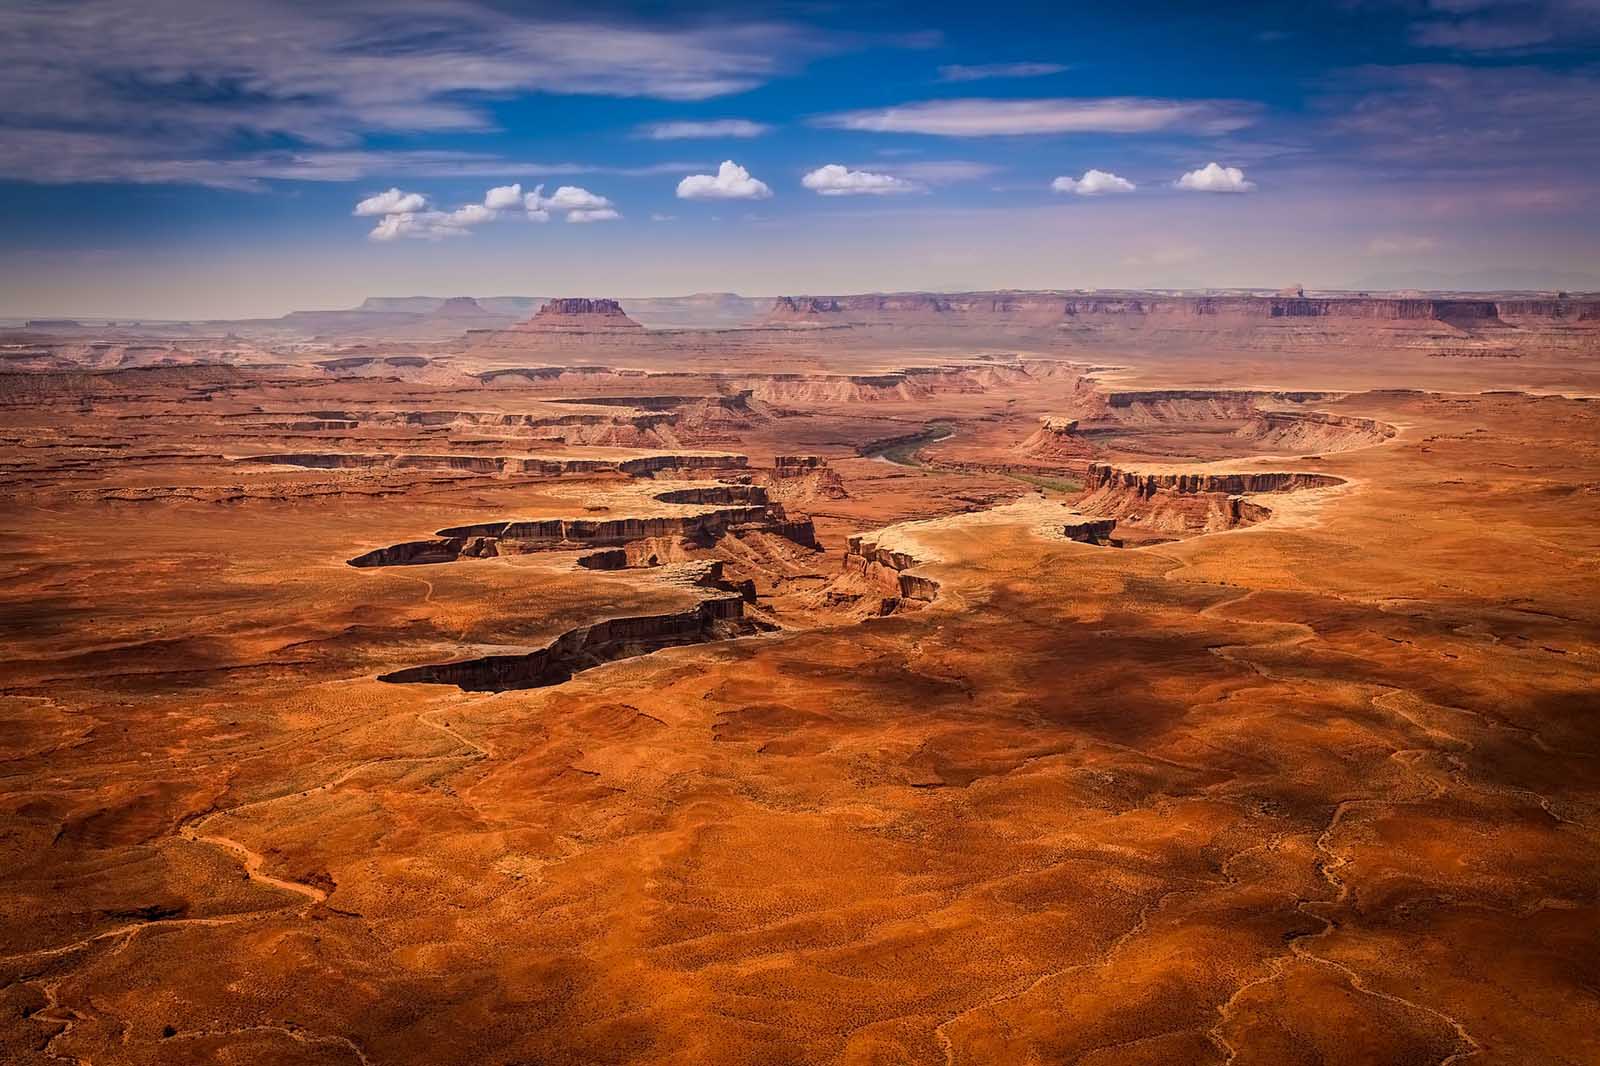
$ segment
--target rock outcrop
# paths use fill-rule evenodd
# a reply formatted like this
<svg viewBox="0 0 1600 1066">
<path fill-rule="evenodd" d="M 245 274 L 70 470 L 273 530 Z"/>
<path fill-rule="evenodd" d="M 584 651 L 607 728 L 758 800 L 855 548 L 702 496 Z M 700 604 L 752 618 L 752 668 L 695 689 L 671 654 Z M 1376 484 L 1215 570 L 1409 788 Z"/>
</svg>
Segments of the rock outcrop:
<svg viewBox="0 0 1600 1066">
<path fill-rule="evenodd" d="M 823 458 L 813 455 L 775 456 L 771 470 L 756 473 L 755 477 L 767 490 L 770 497 L 786 504 L 811 503 L 820 500 L 836 500 L 848 498 L 848 493 L 837 473 L 829 467 Z"/>
<path fill-rule="evenodd" d="M 568 630 L 543 647 L 525 653 L 493 655 L 415 667 L 381 675 L 378 680 L 390 683 L 452 684 L 466 691 L 502 691 L 540 687 L 564 682 L 577 673 L 612 661 L 644 655 L 665 648 L 729 639 L 759 631 L 759 624 L 745 617 L 746 596 L 741 592 L 725 592 L 721 562 L 689 564 L 678 577 L 679 584 L 717 588 L 720 594 L 707 597 L 688 609 L 670 613 L 613 618 Z"/>
<path fill-rule="evenodd" d="M 1104 463 L 1091 463 L 1085 489 L 1119 488 L 1147 498 L 1161 492 L 1184 494 L 1214 493 L 1253 494 L 1282 492 L 1329 487 L 1344 484 L 1344 479 L 1330 475 L 1306 472 L 1205 471 L 1192 473 L 1167 470 L 1128 470 Z"/>
<path fill-rule="evenodd" d="M 636 477 L 650 477 L 663 472 L 742 470 L 747 464 L 746 456 L 714 453 L 665 453 L 618 460 L 556 455 L 546 456 L 429 455 L 374 453 L 309 452 L 242 456 L 237 463 L 292 466 L 317 469 L 384 470 L 421 470 L 509 476 L 555 476 L 577 474 L 621 473 Z"/>
<path fill-rule="evenodd" d="M 1118 531 L 1137 530 L 1176 534 L 1190 534 L 1226 530 L 1256 523 L 1270 516 L 1271 509 L 1248 498 L 1253 495 L 1290 492 L 1343 485 L 1345 480 L 1329 475 L 1306 472 L 1132 470 L 1101 463 L 1090 464 L 1085 492 L 1074 504 L 1083 513 L 1118 519 Z"/>
<path fill-rule="evenodd" d="M 1096 450 L 1086 437 L 1079 433 L 1079 419 L 1054 416 L 1041 417 L 1039 429 L 1022 442 L 1017 451 L 1025 457 L 1046 462 L 1067 464 L 1075 467 L 1090 459 L 1096 454 Z"/>
<path fill-rule="evenodd" d="M 1235 433 L 1236 437 L 1251 441 L 1268 450 L 1278 449 L 1302 453 L 1321 453 L 1341 451 L 1381 444 L 1395 436 L 1396 427 L 1372 419 L 1308 412 L 1258 411 Z"/>
<path fill-rule="evenodd" d="M 514 332 L 639 332 L 644 328 L 626 315 L 618 301 L 610 299 L 574 298 L 556 298 L 546 302 L 532 318 L 513 327 Z"/>
<path fill-rule="evenodd" d="M 350 566 L 361 568 L 451 562 L 464 558 L 485 558 L 500 555 L 626 546 L 647 541 L 710 547 L 723 537 L 761 533 L 775 535 L 814 550 L 817 546 L 814 527 L 809 517 L 788 515 L 780 504 L 766 502 L 764 490 L 756 486 L 734 485 L 678 490 L 661 494 L 659 501 L 675 505 L 711 504 L 711 509 L 689 513 L 610 518 L 550 518 L 479 523 L 440 529 L 432 540 L 407 542 L 370 551 L 348 560 Z"/>
<path fill-rule="evenodd" d="M 906 604 L 919 605 L 931 602 L 938 597 L 939 584 L 930 578 L 911 572 L 919 561 L 906 552 L 884 544 L 873 534 L 850 536 L 843 562 L 844 570 L 861 578 L 870 586 L 880 589 L 886 595 L 877 613 L 888 614 Z"/>
</svg>

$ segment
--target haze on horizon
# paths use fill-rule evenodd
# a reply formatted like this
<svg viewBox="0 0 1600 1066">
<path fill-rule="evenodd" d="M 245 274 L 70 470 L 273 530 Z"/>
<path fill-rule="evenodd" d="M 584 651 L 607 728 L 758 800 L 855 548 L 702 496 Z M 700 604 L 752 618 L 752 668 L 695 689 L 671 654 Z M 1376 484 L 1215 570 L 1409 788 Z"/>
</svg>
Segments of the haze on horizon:
<svg viewBox="0 0 1600 1066">
<path fill-rule="evenodd" d="M 1018 288 L 1241 287 L 1500 289 L 1600 289 L 1600 14 L 1591 0 L 1355 0 L 1310 12 L 1264 3 L 1207 8 L 1142 0 L 1119 6 L 893 4 L 820 8 L 788 4 L 629 5 L 378 2 L 21 0 L 0 11 L 0 315 L 231 318 L 357 305 L 366 295 L 775 293 Z"/>
</svg>

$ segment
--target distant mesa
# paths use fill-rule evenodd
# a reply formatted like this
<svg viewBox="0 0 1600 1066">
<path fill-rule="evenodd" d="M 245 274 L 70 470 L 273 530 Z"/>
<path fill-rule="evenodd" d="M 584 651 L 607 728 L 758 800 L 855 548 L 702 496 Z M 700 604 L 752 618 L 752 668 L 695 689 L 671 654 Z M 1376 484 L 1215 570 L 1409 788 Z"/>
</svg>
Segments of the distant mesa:
<svg viewBox="0 0 1600 1066">
<path fill-rule="evenodd" d="M 473 297 L 452 297 L 446 299 L 428 315 L 432 318 L 470 318 L 501 317 L 487 310 Z"/>
<path fill-rule="evenodd" d="M 610 299 L 574 298 L 557 298 L 547 301 L 531 319 L 515 327 L 518 331 L 537 332 L 593 332 L 642 331 L 643 327 L 625 314 L 617 300 Z"/>
</svg>

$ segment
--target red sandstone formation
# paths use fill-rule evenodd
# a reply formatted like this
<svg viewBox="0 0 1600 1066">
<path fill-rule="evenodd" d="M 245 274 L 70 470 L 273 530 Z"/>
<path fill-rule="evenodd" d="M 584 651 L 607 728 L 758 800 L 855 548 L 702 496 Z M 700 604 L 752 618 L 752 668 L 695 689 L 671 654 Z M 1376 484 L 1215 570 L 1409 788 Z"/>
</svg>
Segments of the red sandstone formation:
<svg viewBox="0 0 1600 1066">
<path fill-rule="evenodd" d="M 758 473 L 756 477 L 759 483 L 764 485 L 771 498 L 789 504 L 814 502 L 820 500 L 838 500 L 847 498 L 848 494 L 838 474 L 822 458 L 813 455 L 775 456 L 771 471 Z"/>
<path fill-rule="evenodd" d="M 1077 419 L 1047 416 L 1040 419 L 1040 428 L 1019 445 L 1018 451 L 1029 458 L 1048 461 L 1077 463 L 1092 458 L 1097 452 L 1089 441 L 1077 432 L 1079 424 Z"/>
<path fill-rule="evenodd" d="M 1344 479 L 1310 472 L 1198 472 L 1130 470 L 1103 463 L 1089 465 L 1085 494 L 1074 503 L 1084 513 L 1118 518 L 1119 530 L 1136 529 L 1174 534 L 1213 532 L 1252 524 L 1269 517 L 1272 511 L 1247 496 L 1338 486 Z"/>
<path fill-rule="evenodd" d="M 1376 420 L 1309 412 L 1258 411 L 1235 433 L 1236 437 L 1251 441 L 1268 450 L 1278 449 L 1302 453 L 1327 453 L 1380 444 L 1393 437 L 1396 432 L 1394 427 Z"/>
<path fill-rule="evenodd" d="M 642 331 L 643 327 L 626 315 L 616 299 L 558 298 L 547 301 L 532 318 L 512 328 L 518 332 L 591 332 Z"/>
<path fill-rule="evenodd" d="M 878 589 L 884 595 L 870 613 L 889 614 L 904 606 L 920 606 L 936 599 L 939 591 L 939 583 L 927 577 L 910 572 L 919 560 L 904 552 L 880 545 L 874 533 L 850 537 L 843 562 L 844 573 L 860 578 L 869 587 Z"/>
<path fill-rule="evenodd" d="M 503 691 L 538 687 L 567 681 L 574 673 L 620 659 L 635 657 L 665 648 L 733 638 L 758 631 L 762 626 L 745 617 L 746 592 L 730 588 L 722 578 L 722 562 L 689 563 L 678 577 L 678 584 L 722 589 L 725 594 L 707 597 L 689 609 L 666 614 L 618 617 L 568 630 L 546 646 L 525 654 L 497 655 L 404 669 L 379 676 L 378 680 L 390 683 L 452 684 L 466 691 Z"/>
<path fill-rule="evenodd" d="M 810 548 L 818 546 L 810 518 L 788 515 L 782 505 L 768 500 L 765 489 L 755 485 L 722 484 L 670 490 L 655 495 L 655 501 L 663 504 L 704 506 L 711 509 L 695 513 L 608 518 L 548 518 L 480 523 L 440 529 L 430 541 L 412 541 L 374 550 L 349 560 L 349 565 L 360 568 L 450 562 L 459 559 L 594 547 L 617 547 L 648 540 L 668 539 L 708 547 L 723 537 L 767 532 Z"/>
</svg>

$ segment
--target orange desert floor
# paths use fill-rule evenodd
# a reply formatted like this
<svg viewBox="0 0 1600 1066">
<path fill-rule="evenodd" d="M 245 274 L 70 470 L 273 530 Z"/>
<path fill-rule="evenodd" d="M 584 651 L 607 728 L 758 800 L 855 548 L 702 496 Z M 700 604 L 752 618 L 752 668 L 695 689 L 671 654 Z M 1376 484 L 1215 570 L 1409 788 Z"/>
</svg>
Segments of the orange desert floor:
<svg viewBox="0 0 1600 1066">
<path fill-rule="evenodd" d="M 3 390 L 0 701 L 0 1060 L 10 1063 L 871 1064 L 1580 1064 L 1600 1061 L 1600 408 L 1590 364 L 1365 354 L 835 351 L 819 346 L 799 373 L 676 354 L 548 361 L 459 352 L 395 374 L 289 365 L 8 376 Z"/>
</svg>

